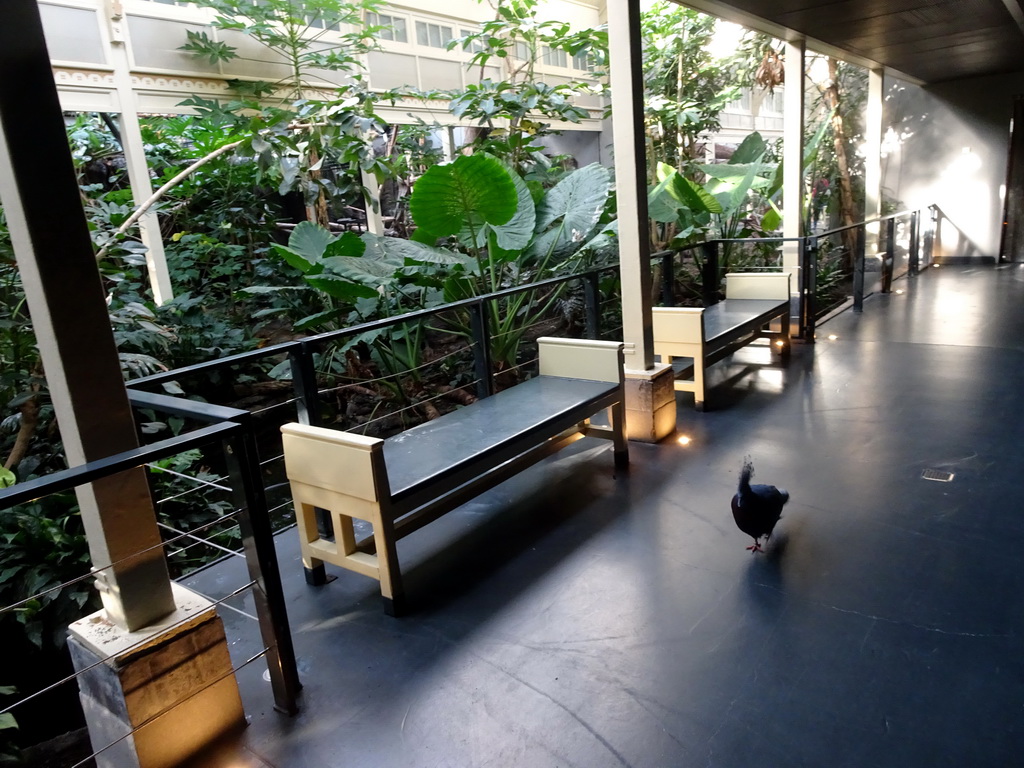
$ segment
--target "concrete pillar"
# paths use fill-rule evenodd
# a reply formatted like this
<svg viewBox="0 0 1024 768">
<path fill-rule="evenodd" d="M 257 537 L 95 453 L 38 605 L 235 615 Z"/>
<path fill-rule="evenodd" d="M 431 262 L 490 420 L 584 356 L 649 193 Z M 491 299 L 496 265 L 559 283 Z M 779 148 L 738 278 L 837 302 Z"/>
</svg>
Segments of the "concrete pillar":
<svg viewBox="0 0 1024 768">
<path fill-rule="evenodd" d="M 4 208 L 68 462 L 74 466 L 137 447 L 135 427 L 120 370 L 103 291 L 83 210 L 52 74 L 36 0 L 5 0 L 0 28 L 0 203 Z M 241 723 L 241 706 L 229 694 L 218 699 L 226 714 L 215 717 L 202 710 L 207 694 L 179 695 L 181 686 L 168 684 L 165 672 L 205 691 L 207 682 L 227 680 L 220 692 L 235 685 L 223 637 L 210 629 L 213 619 L 190 620 L 208 610 L 172 591 L 144 468 L 137 468 L 79 488 L 77 493 L 104 610 L 88 619 L 88 626 L 102 631 L 103 643 L 93 645 L 93 654 L 77 655 L 84 697 L 91 683 L 88 675 L 118 668 L 120 658 L 145 652 L 149 661 L 160 657 L 160 664 L 131 665 L 130 675 L 106 677 L 104 684 L 119 685 L 125 698 L 138 695 L 149 702 L 147 711 L 164 718 L 174 713 L 174 738 L 197 745 L 213 737 L 213 723 Z M 144 762 L 101 759 L 101 768 L 164 768 L 169 762 Z M 106 748 L 105 731 L 98 721 L 89 723 L 94 749 Z M 219 644 L 215 666 L 207 650 Z M 194 662 L 207 671 L 197 673 Z"/>
<path fill-rule="evenodd" d="M 881 148 L 883 132 L 883 105 L 884 93 L 883 88 L 884 74 L 882 69 L 869 69 L 868 92 L 865 114 L 865 139 L 864 162 L 865 184 L 865 221 L 882 216 L 882 175 Z M 866 246 L 868 254 L 877 254 L 882 250 L 881 234 L 884 230 L 877 222 L 866 226 Z M 891 254 L 886 258 L 893 259 Z"/>
<path fill-rule="evenodd" d="M 68 462 L 74 466 L 139 446 L 124 384 L 69 150 L 35 0 L 12 0 L 4 5 L 4 20 L 0 30 L 0 192 Z M 158 619 L 175 609 L 145 472 L 139 468 L 78 489 L 78 493 L 94 566 L 100 569 L 117 562 L 96 576 L 106 611 L 117 625 L 134 630 Z M 157 546 L 142 556 L 134 553 Z"/>
<path fill-rule="evenodd" d="M 666 399 L 665 392 L 671 388 L 671 367 L 654 363 L 651 304 L 652 282 L 649 247 L 642 67 L 640 40 L 640 9 L 638 0 L 608 0 L 610 82 L 612 109 L 612 130 L 618 216 L 623 328 L 627 397 L 627 429 L 630 439 L 656 441 L 672 433 L 676 421 L 674 392 Z"/>
<path fill-rule="evenodd" d="M 784 92 L 783 161 L 783 235 L 786 239 L 804 237 L 804 165 L 803 160 L 804 144 L 805 102 L 805 42 L 801 39 L 786 43 L 784 65 L 785 88 Z M 786 242 L 783 251 L 783 268 L 792 274 L 791 283 L 795 292 L 799 290 L 799 246 L 797 242 Z"/>
<path fill-rule="evenodd" d="M 106 10 L 109 23 L 110 55 L 120 117 L 119 122 L 121 145 L 125 155 L 127 170 L 135 204 L 140 205 L 153 195 L 148 164 L 145 154 L 130 71 L 126 33 L 120 0 L 106 0 Z M 147 268 L 154 302 L 160 306 L 174 297 L 157 214 L 151 209 L 142 216 L 138 222 L 142 241 L 147 249 L 146 256 Z"/>
</svg>

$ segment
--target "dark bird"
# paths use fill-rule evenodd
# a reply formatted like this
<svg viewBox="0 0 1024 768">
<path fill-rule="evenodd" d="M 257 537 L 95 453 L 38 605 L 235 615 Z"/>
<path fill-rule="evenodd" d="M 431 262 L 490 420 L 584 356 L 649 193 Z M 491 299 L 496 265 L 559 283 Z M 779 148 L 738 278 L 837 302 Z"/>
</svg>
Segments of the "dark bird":
<svg viewBox="0 0 1024 768">
<path fill-rule="evenodd" d="M 759 539 L 770 537 L 780 517 L 783 507 L 789 499 L 789 492 L 771 485 L 751 484 L 750 480 L 755 472 L 749 458 L 744 461 L 737 492 L 732 499 L 731 505 L 734 518 L 739 529 L 754 538 L 754 544 L 746 548 L 754 552 L 763 551 Z"/>
</svg>

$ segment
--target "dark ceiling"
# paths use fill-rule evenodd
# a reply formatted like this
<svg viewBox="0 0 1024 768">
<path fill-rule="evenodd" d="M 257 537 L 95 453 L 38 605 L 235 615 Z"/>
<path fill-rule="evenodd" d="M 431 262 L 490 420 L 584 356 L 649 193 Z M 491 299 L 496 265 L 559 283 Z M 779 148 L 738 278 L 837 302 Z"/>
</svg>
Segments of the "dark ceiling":
<svg viewBox="0 0 1024 768">
<path fill-rule="evenodd" d="M 931 83 L 989 74 L 1024 71 L 1024 15 L 1017 0 L 805 0 L 726 0 L 716 5 L 726 5 L 898 71 L 927 83 Z"/>
</svg>

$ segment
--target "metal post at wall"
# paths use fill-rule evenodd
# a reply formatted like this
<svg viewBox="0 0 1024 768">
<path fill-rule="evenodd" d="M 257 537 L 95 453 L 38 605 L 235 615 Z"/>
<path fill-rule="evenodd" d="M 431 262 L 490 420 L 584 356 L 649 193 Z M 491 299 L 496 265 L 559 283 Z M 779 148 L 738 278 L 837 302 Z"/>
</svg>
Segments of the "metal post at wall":
<svg viewBox="0 0 1024 768">
<path fill-rule="evenodd" d="M 855 312 L 863 312 L 866 239 L 866 232 L 865 225 L 861 224 L 856 229 L 857 236 L 855 250 L 853 256 L 854 261 L 853 268 L 853 308 Z"/>
<path fill-rule="evenodd" d="M 910 277 L 916 277 L 920 269 L 920 211 L 915 211 L 911 214 L 910 231 L 910 235 L 908 273 Z"/>
<path fill-rule="evenodd" d="M 817 237 L 805 237 L 800 240 L 801 263 L 800 276 L 799 317 L 799 329 L 798 338 L 805 343 L 814 343 L 816 331 L 816 300 L 817 268 L 819 245 Z"/>
<path fill-rule="evenodd" d="M 896 248 L 895 227 L 896 223 L 895 218 L 890 217 L 885 222 L 885 245 L 882 264 L 881 287 L 881 293 L 887 293 L 891 292 L 891 286 L 896 266 Z"/>
</svg>

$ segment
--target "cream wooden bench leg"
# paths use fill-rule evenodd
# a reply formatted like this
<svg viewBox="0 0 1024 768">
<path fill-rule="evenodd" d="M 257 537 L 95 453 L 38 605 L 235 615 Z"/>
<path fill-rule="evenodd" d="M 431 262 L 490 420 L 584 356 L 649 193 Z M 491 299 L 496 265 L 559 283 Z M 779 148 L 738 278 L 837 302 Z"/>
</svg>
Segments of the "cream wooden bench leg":
<svg viewBox="0 0 1024 768">
<path fill-rule="evenodd" d="M 378 508 L 376 516 L 372 522 L 378 572 L 385 613 L 391 616 L 399 616 L 406 612 L 406 602 L 404 588 L 397 552 L 395 531 L 391 514 L 387 509 Z"/>
<path fill-rule="evenodd" d="M 694 406 L 697 411 L 705 411 L 705 380 L 706 366 L 702 349 L 701 353 L 693 358 L 693 366 Z"/>
</svg>

